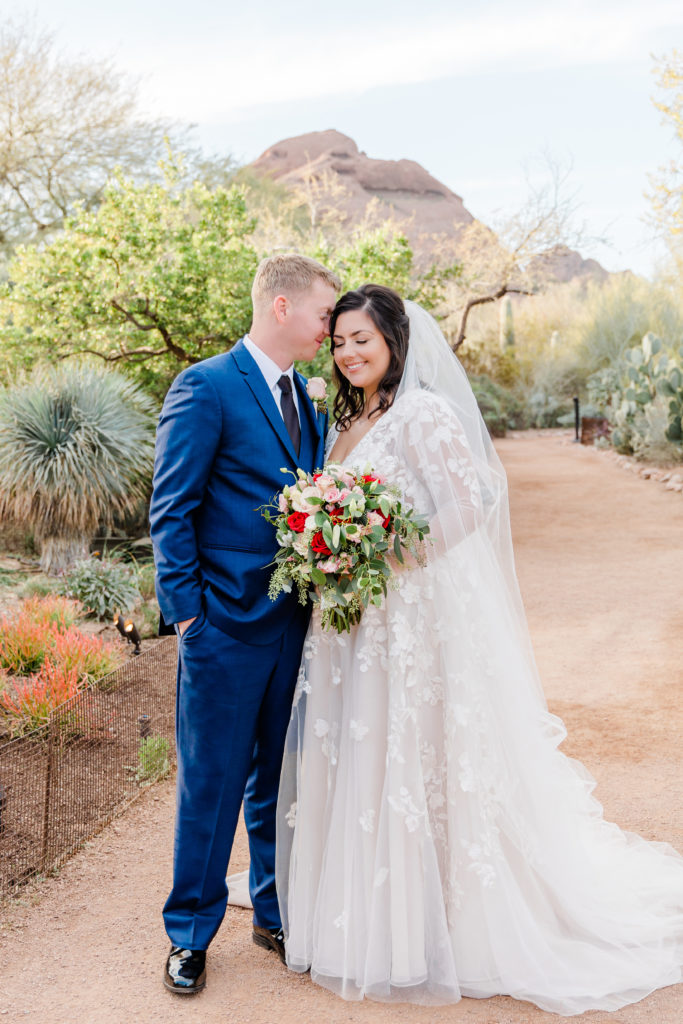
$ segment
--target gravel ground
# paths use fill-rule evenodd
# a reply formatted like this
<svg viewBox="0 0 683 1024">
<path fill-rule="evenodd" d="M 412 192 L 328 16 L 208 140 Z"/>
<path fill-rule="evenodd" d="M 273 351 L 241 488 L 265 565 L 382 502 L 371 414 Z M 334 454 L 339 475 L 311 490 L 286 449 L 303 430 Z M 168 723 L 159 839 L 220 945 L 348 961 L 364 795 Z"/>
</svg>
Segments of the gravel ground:
<svg viewBox="0 0 683 1024">
<path fill-rule="evenodd" d="M 570 733 L 564 751 L 581 759 L 598 779 L 597 792 L 608 818 L 649 838 L 670 841 L 683 850 L 681 751 L 683 651 L 682 569 L 683 503 L 681 497 L 622 469 L 596 451 L 576 447 L 557 434 L 526 434 L 497 443 L 509 475 L 518 571 L 539 664 L 551 710 L 563 716 Z M 344 1002 L 313 985 L 307 976 L 293 975 L 274 956 L 251 944 L 249 911 L 231 908 L 210 952 L 208 986 L 203 994 L 184 1001 L 161 988 L 161 969 L 168 948 L 159 912 L 169 886 L 174 786 L 170 780 L 154 787 L 122 818 L 112 824 L 63 867 L 59 875 L 35 884 L 19 898 L 0 904 L 0 1018 L 48 1024 L 145 1024 L 188 1021 L 198 1024 L 390 1022 L 492 1024 L 542 1024 L 559 1018 L 510 999 L 468 1000 L 447 1008 Z M 683 986 L 676 986 L 614 1014 L 587 1014 L 577 1019 L 594 1024 L 678 1024 L 683 1018 Z M 234 872 L 247 867 L 246 839 L 241 829 L 229 868 Z"/>
</svg>

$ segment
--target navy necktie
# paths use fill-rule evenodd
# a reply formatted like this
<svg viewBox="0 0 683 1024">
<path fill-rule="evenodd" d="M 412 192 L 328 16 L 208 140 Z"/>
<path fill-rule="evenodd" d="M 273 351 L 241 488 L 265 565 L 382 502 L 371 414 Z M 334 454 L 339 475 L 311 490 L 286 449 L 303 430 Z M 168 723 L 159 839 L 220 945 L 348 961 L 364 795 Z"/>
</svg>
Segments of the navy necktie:
<svg viewBox="0 0 683 1024">
<path fill-rule="evenodd" d="M 294 401 L 292 390 L 292 383 L 288 375 L 283 374 L 278 381 L 278 385 L 282 391 L 281 400 L 281 409 L 285 425 L 291 439 L 295 452 L 299 454 L 301 434 L 299 419 Z"/>
</svg>

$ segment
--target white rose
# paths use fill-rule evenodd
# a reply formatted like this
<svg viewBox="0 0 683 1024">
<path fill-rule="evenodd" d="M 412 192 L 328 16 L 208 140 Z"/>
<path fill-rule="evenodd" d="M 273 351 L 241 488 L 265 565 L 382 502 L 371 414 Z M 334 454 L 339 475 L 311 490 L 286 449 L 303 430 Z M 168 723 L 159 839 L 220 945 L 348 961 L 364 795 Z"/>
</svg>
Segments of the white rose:
<svg viewBox="0 0 683 1024">
<path fill-rule="evenodd" d="M 308 553 L 308 541 L 304 536 L 300 534 L 292 541 L 292 546 L 297 553 L 302 557 L 306 557 Z"/>
<path fill-rule="evenodd" d="M 320 496 L 317 486 L 307 486 L 302 490 L 293 487 L 290 497 L 290 501 L 293 508 L 297 511 L 307 513 L 311 513 L 317 511 L 320 506 L 314 502 L 309 502 L 308 498 L 319 498 Z"/>
</svg>

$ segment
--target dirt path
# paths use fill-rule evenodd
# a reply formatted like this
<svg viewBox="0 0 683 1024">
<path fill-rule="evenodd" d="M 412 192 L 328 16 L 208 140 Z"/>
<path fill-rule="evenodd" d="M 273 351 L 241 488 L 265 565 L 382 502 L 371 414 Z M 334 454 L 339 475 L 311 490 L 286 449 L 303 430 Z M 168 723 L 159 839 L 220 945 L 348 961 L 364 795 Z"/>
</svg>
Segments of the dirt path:
<svg viewBox="0 0 683 1024">
<path fill-rule="evenodd" d="M 538 659 L 551 709 L 563 716 L 571 734 L 563 749 L 582 759 L 599 780 L 597 792 L 609 818 L 650 838 L 670 841 L 683 850 L 681 751 L 683 651 L 683 498 L 621 470 L 598 453 L 572 445 L 556 436 L 525 435 L 500 441 L 499 449 L 510 476 L 513 527 L 520 579 Z M 313 985 L 307 977 L 288 973 L 273 954 L 265 954 L 250 942 L 250 912 L 231 908 L 211 951 L 209 985 L 201 996 L 185 1001 L 162 990 L 160 976 L 167 945 L 159 911 L 169 886 L 173 799 L 171 782 L 154 787 L 126 816 L 113 824 L 52 878 L 0 910 L 0 1018 L 47 1024 L 150 1024 L 158 1022 L 205 1024 L 387 1022 L 494 1024 L 539 1024 L 559 1019 L 511 999 L 467 1000 L 448 1008 L 345 1003 Z M 640 1004 L 612 1014 L 586 1014 L 579 1020 L 609 1024 L 678 1024 L 683 1018 L 683 985 L 656 993 Z M 236 846 L 230 870 L 248 866 L 243 832 Z"/>
</svg>

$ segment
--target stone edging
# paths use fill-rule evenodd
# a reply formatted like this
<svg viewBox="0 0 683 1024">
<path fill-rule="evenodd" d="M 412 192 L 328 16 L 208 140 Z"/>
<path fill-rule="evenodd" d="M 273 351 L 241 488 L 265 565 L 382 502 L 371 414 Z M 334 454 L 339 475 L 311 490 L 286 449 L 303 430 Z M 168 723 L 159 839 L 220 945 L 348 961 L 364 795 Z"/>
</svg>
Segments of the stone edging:
<svg viewBox="0 0 683 1024">
<path fill-rule="evenodd" d="M 646 480 L 652 480 L 664 485 L 666 490 L 683 494 L 683 469 L 659 467 L 655 465 L 644 465 L 631 456 L 618 453 L 613 449 L 602 448 L 593 446 L 592 450 L 612 460 L 617 466 Z"/>
</svg>

